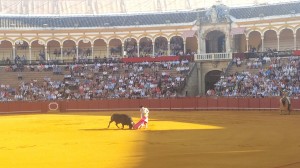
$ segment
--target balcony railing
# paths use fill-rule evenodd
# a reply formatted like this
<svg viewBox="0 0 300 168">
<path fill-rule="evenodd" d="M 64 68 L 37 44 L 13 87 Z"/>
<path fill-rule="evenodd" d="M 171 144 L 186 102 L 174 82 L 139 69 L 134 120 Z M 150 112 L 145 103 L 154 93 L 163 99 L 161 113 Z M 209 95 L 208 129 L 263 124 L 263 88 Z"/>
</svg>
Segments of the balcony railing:
<svg viewBox="0 0 300 168">
<path fill-rule="evenodd" d="M 232 53 L 208 53 L 204 54 L 195 54 L 194 56 L 194 60 L 197 61 L 201 61 L 216 60 L 231 60 L 232 58 Z"/>
</svg>

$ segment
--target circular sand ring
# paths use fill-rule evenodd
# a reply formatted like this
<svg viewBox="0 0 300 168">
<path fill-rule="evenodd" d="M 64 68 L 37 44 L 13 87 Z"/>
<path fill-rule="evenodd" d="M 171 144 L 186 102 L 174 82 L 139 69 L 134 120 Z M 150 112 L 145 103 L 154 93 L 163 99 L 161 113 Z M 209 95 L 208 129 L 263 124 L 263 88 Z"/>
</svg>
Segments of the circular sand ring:
<svg viewBox="0 0 300 168">
<path fill-rule="evenodd" d="M 48 104 L 48 109 L 51 111 L 57 111 L 59 107 L 59 104 L 56 102 L 52 102 Z M 52 107 L 53 106 L 55 107 Z"/>
</svg>

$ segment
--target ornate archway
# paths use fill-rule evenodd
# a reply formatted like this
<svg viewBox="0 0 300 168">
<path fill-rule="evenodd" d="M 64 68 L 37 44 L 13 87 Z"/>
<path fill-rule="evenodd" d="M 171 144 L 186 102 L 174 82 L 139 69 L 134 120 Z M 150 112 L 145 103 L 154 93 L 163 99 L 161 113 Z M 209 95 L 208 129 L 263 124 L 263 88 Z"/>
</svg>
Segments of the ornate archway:
<svg viewBox="0 0 300 168">
<path fill-rule="evenodd" d="M 168 55 L 168 41 L 166 37 L 160 36 L 156 38 L 155 41 L 155 55 L 161 56 L 164 55 Z"/>
<path fill-rule="evenodd" d="M 138 56 L 137 41 L 135 38 L 127 38 L 124 42 L 124 55 L 126 55 L 128 57 L 136 57 Z"/>
<path fill-rule="evenodd" d="M 174 55 L 181 55 L 183 54 L 184 46 L 183 42 L 183 38 L 179 36 L 173 36 L 170 40 L 170 48 L 171 52 L 170 50 L 171 53 L 169 54 Z"/>
<path fill-rule="evenodd" d="M 13 59 L 13 47 L 12 42 L 5 40 L 0 40 L 0 57 L 3 63 L 12 63 Z"/>
<path fill-rule="evenodd" d="M 110 40 L 109 43 L 109 56 L 112 57 L 121 57 L 123 56 L 122 49 L 122 41 L 120 39 L 114 38 Z"/>
<path fill-rule="evenodd" d="M 149 56 L 153 54 L 153 49 L 152 42 L 151 38 L 147 37 L 144 37 L 140 39 L 139 42 L 139 46 L 140 56 Z"/>
<path fill-rule="evenodd" d="M 205 37 L 206 51 L 206 53 L 219 53 L 226 52 L 226 43 L 225 34 L 221 31 L 217 30 L 213 30 L 213 31 L 207 33 Z"/>
</svg>

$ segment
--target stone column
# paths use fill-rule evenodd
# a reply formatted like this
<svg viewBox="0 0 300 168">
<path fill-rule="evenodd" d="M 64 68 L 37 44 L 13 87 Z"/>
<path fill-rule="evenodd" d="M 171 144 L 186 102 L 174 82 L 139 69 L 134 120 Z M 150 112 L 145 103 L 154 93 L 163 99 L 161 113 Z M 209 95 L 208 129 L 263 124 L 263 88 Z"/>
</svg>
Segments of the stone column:
<svg viewBox="0 0 300 168">
<path fill-rule="evenodd" d="M 246 51 L 249 52 L 249 40 L 250 39 L 246 38 Z"/>
<path fill-rule="evenodd" d="M 197 41 L 198 45 L 197 43 L 198 47 L 197 54 L 200 54 L 201 52 L 201 42 L 203 39 L 201 36 L 200 24 L 198 25 L 197 36 Z"/>
<path fill-rule="evenodd" d="M 60 58 L 61 56 L 61 63 L 65 62 L 63 60 L 63 45 L 60 45 L 60 50 L 61 54 Z"/>
<path fill-rule="evenodd" d="M 45 52 L 44 50 L 46 62 L 49 60 L 47 52 L 47 45 L 44 45 L 44 48 Z"/>
<path fill-rule="evenodd" d="M 107 59 L 109 56 L 109 44 L 107 44 Z"/>
<path fill-rule="evenodd" d="M 94 44 L 91 44 L 91 54 L 93 61 L 94 59 Z"/>
<path fill-rule="evenodd" d="M 277 51 L 279 51 L 280 47 L 280 35 L 277 35 Z"/>
<path fill-rule="evenodd" d="M 76 45 L 76 58 L 78 62 L 79 58 L 79 55 L 78 50 L 79 52 L 79 47 L 80 46 Z"/>
<path fill-rule="evenodd" d="M 13 58 L 12 62 L 14 62 L 16 55 L 16 49 L 14 44 L 13 47 Z"/>
<path fill-rule="evenodd" d="M 297 41 L 296 36 L 297 38 L 296 33 L 293 34 L 294 38 L 294 50 L 297 50 Z"/>
<path fill-rule="evenodd" d="M 29 62 L 31 65 L 32 61 L 32 54 L 31 45 L 29 45 L 29 58 L 30 60 Z"/>
<path fill-rule="evenodd" d="M 202 75 L 203 71 L 202 73 L 202 67 L 201 62 L 198 62 L 197 64 L 198 78 L 198 89 L 199 93 L 197 94 L 203 95 L 203 91 L 204 93 L 203 88 L 202 82 L 203 83 L 202 79 Z"/>
<path fill-rule="evenodd" d="M 152 48 L 153 50 L 152 55 L 154 58 L 155 54 L 155 42 L 156 41 L 152 42 Z"/>
<path fill-rule="evenodd" d="M 121 55 L 122 58 L 124 58 L 124 50 L 125 52 L 124 48 L 125 44 L 124 46 L 124 42 L 122 42 Z"/>
<path fill-rule="evenodd" d="M 184 46 L 183 50 L 185 56 L 186 54 L 186 40 L 183 41 L 183 48 Z"/>
<path fill-rule="evenodd" d="M 261 47 L 261 52 L 264 52 L 264 38 L 265 37 L 261 36 L 262 46 L 261 44 L 262 49 Z"/>
<path fill-rule="evenodd" d="M 231 40 L 231 36 L 229 35 L 225 35 L 225 43 L 226 41 L 225 48 L 225 52 L 231 52 L 231 42 L 230 44 Z"/>
<path fill-rule="evenodd" d="M 170 56 L 171 54 L 170 41 L 168 39 L 168 48 L 167 55 Z"/>
<path fill-rule="evenodd" d="M 139 44 L 137 44 L 137 57 L 141 57 L 140 56 Z"/>
<path fill-rule="evenodd" d="M 206 40 L 203 36 L 203 38 L 201 38 L 200 45 L 201 46 L 200 49 L 200 53 L 206 53 Z"/>
</svg>

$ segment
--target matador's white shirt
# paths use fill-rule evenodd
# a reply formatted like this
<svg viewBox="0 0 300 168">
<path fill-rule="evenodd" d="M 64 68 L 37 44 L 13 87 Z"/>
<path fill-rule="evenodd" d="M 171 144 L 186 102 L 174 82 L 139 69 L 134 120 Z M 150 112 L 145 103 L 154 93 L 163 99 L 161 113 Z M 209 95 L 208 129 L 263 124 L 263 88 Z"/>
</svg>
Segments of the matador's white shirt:
<svg viewBox="0 0 300 168">
<path fill-rule="evenodd" d="M 141 118 L 144 118 L 145 121 L 148 122 L 149 110 L 148 108 L 142 107 L 140 110 L 141 114 Z"/>
</svg>

